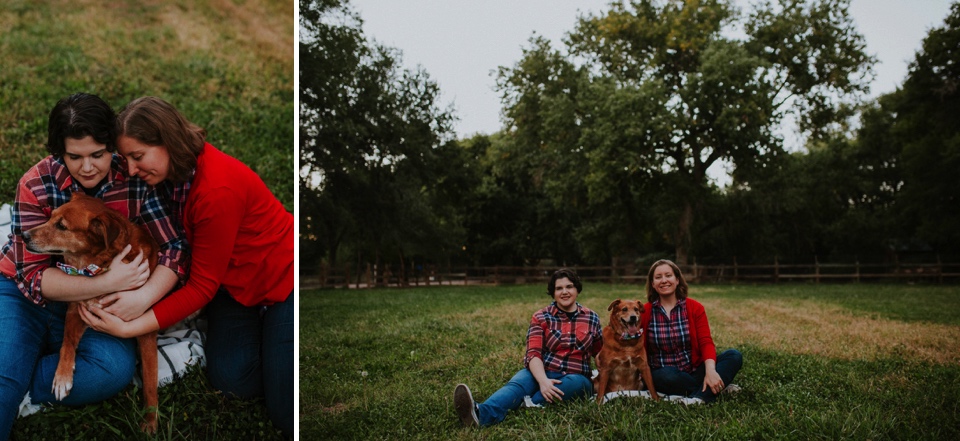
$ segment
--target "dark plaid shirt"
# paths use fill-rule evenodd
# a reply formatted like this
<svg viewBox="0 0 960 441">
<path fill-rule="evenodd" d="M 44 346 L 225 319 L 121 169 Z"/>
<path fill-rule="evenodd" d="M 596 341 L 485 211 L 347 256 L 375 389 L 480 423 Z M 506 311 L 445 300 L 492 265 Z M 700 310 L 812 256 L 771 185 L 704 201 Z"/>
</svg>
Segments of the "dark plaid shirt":
<svg viewBox="0 0 960 441">
<path fill-rule="evenodd" d="M 591 373 L 590 357 L 597 355 L 602 347 L 602 334 L 599 316 L 591 310 L 577 303 L 577 309 L 573 314 L 569 314 L 559 309 L 555 302 L 536 312 L 532 317 L 527 336 L 527 347 L 524 365 L 529 368 L 529 362 L 534 358 L 539 358 L 543 361 L 545 370 L 567 374 L 579 374 L 590 377 Z"/>
<path fill-rule="evenodd" d="M 650 364 L 653 369 L 667 366 L 673 366 L 685 372 L 691 372 L 695 369 L 691 362 L 692 347 L 687 310 L 686 299 L 679 300 L 668 316 L 658 299 L 653 302 L 649 330 L 648 342 L 651 346 L 649 350 L 651 355 Z"/>
<path fill-rule="evenodd" d="M 43 271 L 57 262 L 61 258 L 48 255 L 34 254 L 26 250 L 22 238 L 22 233 L 46 222 L 54 210 L 69 201 L 74 192 L 84 192 L 83 188 L 74 181 L 62 159 L 48 156 L 26 172 L 19 182 L 13 207 L 11 229 L 7 242 L 0 252 L 0 273 L 17 283 L 22 293 L 38 305 L 44 303 L 41 287 Z M 103 200 L 108 207 L 117 210 L 136 224 L 144 225 L 160 246 L 158 263 L 174 271 L 179 277 L 181 282 L 185 280 L 189 266 L 186 240 L 178 221 L 174 220 L 168 203 L 162 200 L 155 189 L 139 178 L 126 176 L 126 164 L 119 155 L 113 155 L 110 172 L 94 196 Z"/>
</svg>

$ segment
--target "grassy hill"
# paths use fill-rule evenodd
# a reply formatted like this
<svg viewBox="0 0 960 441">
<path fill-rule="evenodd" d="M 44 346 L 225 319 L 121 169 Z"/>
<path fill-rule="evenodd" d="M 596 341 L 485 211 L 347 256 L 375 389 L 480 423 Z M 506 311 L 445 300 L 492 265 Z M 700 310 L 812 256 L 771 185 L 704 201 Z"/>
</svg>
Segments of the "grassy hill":
<svg viewBox="0 0 960 441">
<path fill-rule="evenodd" d="M 44 148 L 48 113 L 58 99 L 78 91 L 98 94 L 117 109 L 138 96 L 151 95 L 162 97 L 179 108 L 189 119 L 207 129 L 209 142 L 253 167 L 288 209 L 293 211 L 294 159 L 294 77 L 293 68 L 295 12 L 293 1 L 243 0 L 183 0 L 170 2 L 158 0 L 44 0 L 6 0 L 0 4 L 0 96 L 0 202 L 12 202 L 16 184 L 23 172 L 46 155 Z"/>
</svg>

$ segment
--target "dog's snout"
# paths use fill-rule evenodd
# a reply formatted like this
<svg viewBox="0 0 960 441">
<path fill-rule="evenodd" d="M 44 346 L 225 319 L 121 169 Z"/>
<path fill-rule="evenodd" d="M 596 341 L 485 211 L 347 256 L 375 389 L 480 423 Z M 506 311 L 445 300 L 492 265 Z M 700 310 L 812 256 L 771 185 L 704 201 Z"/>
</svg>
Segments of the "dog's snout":
<svg viewBox="0 0 960 441">
<path fill-rule="evenodd" d="M 640 318 L 636 315 L 631 315 L 629 318 L 629 323 L 632 324 L 636 324 L 639 319 Z"/>
<path fill-rule="evenodd" d="M 31 235 L 29 231 L 25 231 L 22 233 L 22 237 L 24 241 L 24 242 L 29 243 L 31 240 Z"/>
</svg>

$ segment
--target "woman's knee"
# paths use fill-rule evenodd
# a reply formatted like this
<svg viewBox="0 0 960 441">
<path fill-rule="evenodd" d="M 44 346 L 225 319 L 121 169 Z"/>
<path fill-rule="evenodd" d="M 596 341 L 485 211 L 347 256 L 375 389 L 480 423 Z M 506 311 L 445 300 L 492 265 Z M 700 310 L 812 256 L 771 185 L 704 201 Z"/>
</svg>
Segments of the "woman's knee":
<svg viewBox="0 0 960 441">
<path fill-rule="evenodd" d="M 207 376 L 214 388 L 228 396 L 244 399 L 249 399 L 264 396 L 262 374 L 259 364 L 248 363 L 239 365 L 226 360 L 208 359 L 207 366 Z"/>
<path fill-rule="evenodd" d="M 735 349 L 729 349 L 721 353 L 718 357 L 718 363 L 723 362 L 735 366 L 738 371 L 741 366 L 742 368 L 743 361 L 743 357 L 741 352 Z"/>
</svg>

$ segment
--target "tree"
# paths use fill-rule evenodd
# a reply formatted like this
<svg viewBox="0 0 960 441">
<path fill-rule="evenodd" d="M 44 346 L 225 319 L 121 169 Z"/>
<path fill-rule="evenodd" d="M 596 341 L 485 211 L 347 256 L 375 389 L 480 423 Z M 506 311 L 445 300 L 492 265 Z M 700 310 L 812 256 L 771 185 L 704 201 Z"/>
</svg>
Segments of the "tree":
<svg viewBox="0 0 960 441">
<path fill-rule="evenodd" d="M 693 244 L 693 229 L 703 203 L 712 193 L 706 171 L 721 160 L 735 167 L 733 178 L 746 186 L 752 170 L 760 169 L 783 152 L 782 141 L 773 133 L 789 112 L 797 117 L 800 129 L 815 139 L 824 139 L 839 129 L 852 112 L 852 100 L 865 89 L 871 58 L 864 53 L 864 43 L 849 17 L 847 0 L 763 2 L 744 18 L 724 0 L 645 0 L 628 3 L 614 2 L 606 13 L 582 17 L 575 31 L 566 36 L 566 55 L 552 49 L 547 41 L 537 37 L 516 66 L 501 69 L 498 82 L 505 108 L 508 134 L 532 160 L 550 193 L 576 194 L 599 202 L 613 216 L 619 216 L 634 233 L 642 236 L 644 211 L 653 209 L 658 232 L 674 245 L 677 263 L 686 263 Z M 741 40 L 726 36 L 742 20 L 746 37 Z"/>
<path fill-rule="evenodd" d="M 942 27 L 931 29 L 910 66 L 903 87 L 879 98 L 877 104 L 864 113 L 858 139 L 857 152 L 876 178 L 870 192 L 879 195 L 883 203 L 891 205 L 890 218 L 897 219 L 888 236 L 897 247 L 927 247 L 939 253 L 960 253 L 960 182 L 955 178 L 960 166 L 960 130 L 956 115 L 960 114 L 960 50 L 960 4 L 954 3 Z"/>
<path fill-rule="evenodd" d="M 345 245 L 363 262 L 399 261 L 405 263 L 409 255 L 431 246 L 430 254 L 438 255 L 457 248 L 457 226 L 437 218 L 446 212 L 438 205 L 447 167 L 458 165 L 445 162 L 453 117 L 449 110 L 441 110 L 438 105 L 439 88 L 424 71 L 402 70 L 399 66 L 399 53 L 395 50 L 368 42 L 361 31 L 362 21 L 345 2 L 334 0 L 300 0 L 300 71 L 301 247 L 335 265 L 340 251 Z"/>
</svg>

